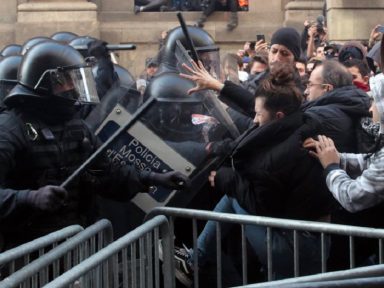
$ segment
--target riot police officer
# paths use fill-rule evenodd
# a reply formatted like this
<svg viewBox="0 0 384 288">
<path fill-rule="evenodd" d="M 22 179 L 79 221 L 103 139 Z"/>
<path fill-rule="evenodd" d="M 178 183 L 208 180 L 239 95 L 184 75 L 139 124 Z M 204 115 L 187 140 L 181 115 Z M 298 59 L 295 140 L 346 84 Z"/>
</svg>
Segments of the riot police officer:
<svg viewBox="0 0 384 288">
<path fill-rule="evenodd" d="M 18 83 L 4 99 L 7 110 L 0 114 L 0 232 L 4 239 L 3 250 L 30 240 L 71 224 L 79 224 L 86 225 L 96 217 L 92 203 L 95 194 L 119 200 L 129 200 L 139 191 L 146 192 L 149 185 L 158 184 L 173 188 L 180 188 L 180 181 L 188 181 L 180 172 L 170 172 L 162 174 L 145 172 L 137 172 L 132 166 L 118 167 L 106 159 L 100 159 L 67 187 L 58 186 L 97 149 L 97 140 L 81 119 L 74 119 L 79 103 L 94 102 L 98 100 L 91 70 L 86 64 L 80 53 L 70 46 L 54 42 L 45 42 L 33 46 L 24 57 L 19 70 Z"/>
</svg>

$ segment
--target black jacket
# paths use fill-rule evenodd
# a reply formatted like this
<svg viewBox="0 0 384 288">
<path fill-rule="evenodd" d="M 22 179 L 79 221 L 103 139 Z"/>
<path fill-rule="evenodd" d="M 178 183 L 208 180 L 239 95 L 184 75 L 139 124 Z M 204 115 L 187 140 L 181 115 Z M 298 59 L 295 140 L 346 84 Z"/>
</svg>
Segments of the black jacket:
<svg viewBox="0 0 384 288">
<path fill-rule="evenodd" d="M 357 136 L 361 118 L 369 115 L 370 100 L 367 94 L 354 86 L 347 86 L 332 90 L 321 97 L 315 100 L 303 104 L 302 109 L 307 114 L 316 119 L 321 123 L 321 128 L 320 134 L 323 134 L 333 139 L 337 148 L 340 152 L 345 152 L 356 153 L 358 148 L 358 141 Z"/>
<path fill-rule="evenodd" d="M 323 129 L 318 132 L 332 138 L 335 142 L 337 149 L 341 152 L 356 152 L 357 146 L 356 128 L 359 123 L 361 117 L 365 117 L 369 115 L 370 100 L 367 94 L 354 86 L 345 86 L 347 87 L 338 88 L 325 94 L 316 100 L 302 104 L 302 111 L 303 111 L 319 121 Z M 249 117 L 254 118 L 254 114 L 255 96 L 243 88 L 227 80 L 218 98 L 231 107 L 241 112 Z"/>
<path fill-rule="evenodd" d="M 242 207 L 252 214 L 293 219 L 315 220 L 322 216 L 329 214 L 333 202 L 332 197 L 327 188 L 322 173 L 322 168 L 318 161 L 310 156 L 306 150 L 302 148 L 302 140 L 315 133 L 318 128 L 318 122 L 305 116 L 299 111 L 284 118 L 259 127 L 252 128 L 240 138 L 232 155 L 232 167 L 228 167 L 218 171 L 216 178 L 217 188 L 227 194 L 236 198 Z"/>
<path fill-rule="evenodd" d="M 59 185 L 95 151 L 98 145 L 96 139 L 82 120 L 70 120 L 63 123 L 48 124 L 40 120 L 35 116 L 12 110 L 0 113 L 0 232 L 14 245 L 27 241 L 72 224 L 80 224 L 85 225 L 86 217 L 90 222 L 95 220 L 90 218 L 94 208 L 92 204 L 95 193 L 104 196 L 120 200 L 130 200 L 137 192 L 146 190 L 140 181 L 138 173 L 131 167 L 120 168 L 113 165 L 106 159 L 101 159 L 67 188 L 69 195 L 69 205 L 59 211 L 51 212 L 44 212 L 22 204 L 21 199 L 30 190 L 34 190 L 46 185 Z"/>
</svg>

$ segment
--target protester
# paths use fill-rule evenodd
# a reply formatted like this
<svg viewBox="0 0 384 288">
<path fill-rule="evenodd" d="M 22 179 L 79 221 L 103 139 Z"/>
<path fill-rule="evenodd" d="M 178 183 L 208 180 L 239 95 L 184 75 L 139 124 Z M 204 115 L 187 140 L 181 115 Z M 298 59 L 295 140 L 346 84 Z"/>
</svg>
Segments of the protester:
<svg viewBox="0 0 384 288">
<path fill-rule="evenodd" d="M 293 219 L 328 221 L 331 203 L 320 172 L 322 168 L 311 160 L 308 154 L 301 149 L 302 136 L 314 133 L 317 129 L 316 122 L 312 122 L 310 117 L 304 116 L 300 109 L 302 101 L 300 91 L 295 85 L 293 73 L 294 67 L 276 63 L 274 68 L 266 78 L 262 81 L 256 94 L 254 126 L 237 139 L 230 157 L 232 166 L 223 166 L 217 171 L 212 171 L 209 180 L 217 193 L 225 194 L 215 208 L 214 212 L 224 212 L 249 215 L 257 215 Z M 293 276 L 293 250 L 291 244 L 293 234 L 275 230 L 272 237 L 274 279 Z M 299 274 L 310 274 L 320 271 L 320 251 L 313 248 L 320 245 L 320 236 L 300 234 L 300 250 L 305 249 L 306 253 L 300 253 L 301 270 Z M 216 223 L 209 221 L 198 238 L 197 249 L 199 265 L 202 268 L 215 252 Z M 246 225 L 246 235 L 252 248 L 265 268 L 267 266 L 266 228 Z M 191 275 L 193 253 L 184 249 L 176 249 L 175 257 L 179 262 L 179 272 L 185 277 L 179 277 L 187 286 L 191 283 L 185 280 Z M 193 74 L 205 73 L 201 64 L 194 66 Z M 228 231 L 230 225 L 221 225 L 221 234 L 223 238 Z"/>
</svg>

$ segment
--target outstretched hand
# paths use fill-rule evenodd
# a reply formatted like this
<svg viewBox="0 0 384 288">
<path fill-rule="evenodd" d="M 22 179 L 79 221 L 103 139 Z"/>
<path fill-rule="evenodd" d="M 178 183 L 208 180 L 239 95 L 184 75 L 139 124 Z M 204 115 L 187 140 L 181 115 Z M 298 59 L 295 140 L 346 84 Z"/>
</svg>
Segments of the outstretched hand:
<svg viewBox="0 0 384 288">
<path fill-rule="evenodd" d="M 192 74 L 191 75 L 182 73 L 180 73 L 180 76 L 187 79 L 194 81 L 196 84 L 196 86 L 188 91 L 188 94 L 192 94 L 192 93 L 206 89 L 211 89 L 216 91 L 220 91 L 223 88 L 224 84 L 220 82 L 220 81 L 216 79 L 206 70 L 201 61 L 200 62 L 199 60 L 197 65 L 196 62 L 192 60 L 191 62 L 192 66 L 192 68 L 187 65 L 183 62 L 183 67 L 188 71 Z"/>
<path fill-rule="evenodd" d="M 309 154 L 314 157 L 318 159 L 323 167 L 324 168 L 331 164 L 340 164 L 340 156 L 336 148 L 332 139 L 327 137 L 323 135 L 318 135 L 318 142 L 312 138 L 308 138 L 304 141 L 303 146 L 304 148 L 309 149 Z"/>
</svg>

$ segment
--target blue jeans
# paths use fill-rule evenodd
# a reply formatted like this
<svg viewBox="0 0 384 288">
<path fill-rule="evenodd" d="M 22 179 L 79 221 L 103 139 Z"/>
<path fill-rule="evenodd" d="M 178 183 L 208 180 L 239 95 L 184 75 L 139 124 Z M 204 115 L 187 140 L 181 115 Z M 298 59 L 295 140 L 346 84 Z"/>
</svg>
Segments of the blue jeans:
<svg viewBox="0 0 384 288">
<path fill-rule="evenodd" d="M 280 279 L 294 276 L 293 266 L 294 266 L 293 232 L 288 230 L 272 229 L 272 267 L 274 279 Z M 321 272 L 321 238 L 320 234 L 314 234 L 306 232 L 299 232 L 299 245 L 300 275 L 307 275 Z M 214 259 L 216 252 L 216 221 L 208 221 L 197 240 L 198 256 L 198 260 L 199 266 L 203 266 L 209 260 Z M 262 226 L 250 225 L 245 225 L 245 233 L 248 241 L 264 267 L 267 267 L 267 243 L 266 239 L 267 233 L 267 228 Z M 245 215 L 250 215 L 239 204 L 236 199 L 224 195 L 213 210 L 215 212 L 231 213 Z M 226 236 L 232 227 L 232 223 L 221 223 L 221 233 L 222 237 Z"/>
</svg>

